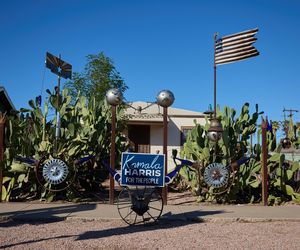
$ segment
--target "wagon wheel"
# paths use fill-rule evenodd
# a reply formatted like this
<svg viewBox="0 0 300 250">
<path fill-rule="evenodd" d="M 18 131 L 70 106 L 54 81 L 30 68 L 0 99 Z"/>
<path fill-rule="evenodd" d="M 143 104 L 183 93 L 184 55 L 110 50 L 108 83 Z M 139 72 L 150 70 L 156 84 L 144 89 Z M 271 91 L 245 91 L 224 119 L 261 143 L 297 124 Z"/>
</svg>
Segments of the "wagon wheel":
<svg viewBox="0 0 300 250">
<path fill-rule="evenodd" d="M 146 186 L 140 187 L 134 187 L 136 188 L 131 187 L 127 187 L 123 188 L 118 197 L 117 207 L 119 213 L 121 217 L 127 224 L 132 225 L 142 223 L 156 222 L 162 214 L 163 206 L 163 202 L 160 190 L 156 188 L 144 187 Z"/>
<path fill-rule="evenodd" d="M 76 169 L 75 164 L 68 166 L 63 160 L 55 158 L 50 159 L 46 159 L 43 157 L 38 163 L 35 168 L 35 174 L 39 184 L 44 188 L 50 191 L 57 192 L 64 190 L 70 186 L 74 182 L 76 174 Z"/>
</svg>

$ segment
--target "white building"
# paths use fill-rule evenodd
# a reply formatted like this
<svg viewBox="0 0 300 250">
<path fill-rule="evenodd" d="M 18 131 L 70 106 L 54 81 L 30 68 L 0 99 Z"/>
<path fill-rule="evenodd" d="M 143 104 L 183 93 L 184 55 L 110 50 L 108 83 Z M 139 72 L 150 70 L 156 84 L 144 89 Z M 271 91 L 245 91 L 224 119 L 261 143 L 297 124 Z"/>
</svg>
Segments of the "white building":
<svg viewBox="0 0 300 250">
<path fill-rule="evenodd" d="M 127 107 L 126 114 L 129 116 L 127 136 L 133 145 L 132 151 L 143 153 L 163 153 L 163 108 L 156 104 L 137 101 L 130 104 L 131 107 Z M 175 166 L 171 158 L 172 154 L 172 149 L 176 149 L 180 152 L 181 147 L 185 141 L 187 132 L 195 126 L 194 119 L 198 123 L 205 124 L 205 117 L 204 113 L 170 107 L 168 109 L 168 168 L 171 169 Z"/>
</svg>

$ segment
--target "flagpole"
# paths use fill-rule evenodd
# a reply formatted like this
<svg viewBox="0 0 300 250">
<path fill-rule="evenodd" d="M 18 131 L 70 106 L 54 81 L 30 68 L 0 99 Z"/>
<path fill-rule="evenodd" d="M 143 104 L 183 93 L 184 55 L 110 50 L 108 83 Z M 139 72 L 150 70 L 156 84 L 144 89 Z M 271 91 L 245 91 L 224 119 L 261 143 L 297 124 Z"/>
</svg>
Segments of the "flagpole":
<svg viewBox="0 0 300 250">
<path fill-rule="evenodd" d="M 216 104 L 217 106 L 216 101 L 217 91 L 216 87 L 217 89 L 216 84 L 216 62 L 215 58 L 216 54 L 216 40 L 218 33 L 216 33 L 218 32 L 214 33 L 214 116 L 216 119 Z"/>
</svg>

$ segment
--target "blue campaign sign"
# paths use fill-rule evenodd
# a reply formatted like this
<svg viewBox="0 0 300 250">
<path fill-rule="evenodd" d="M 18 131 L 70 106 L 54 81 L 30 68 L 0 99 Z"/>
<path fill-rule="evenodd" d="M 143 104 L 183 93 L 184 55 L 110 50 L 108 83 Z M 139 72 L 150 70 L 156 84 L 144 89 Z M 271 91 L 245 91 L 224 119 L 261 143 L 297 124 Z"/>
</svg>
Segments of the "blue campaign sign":
<svg viewBox="0 0 300 250">
<path fill-rule="evenodd" d="M 122 153 L 121 166 L 121 185 L 130 186 L 128 185 L 143 186 L 151 186 L 164 187 L 164 180 L 165 176 L 164 171 L 164 155 L 158 154 L 129 153 L 125 152 L 127 153 Z"/>
</svg>

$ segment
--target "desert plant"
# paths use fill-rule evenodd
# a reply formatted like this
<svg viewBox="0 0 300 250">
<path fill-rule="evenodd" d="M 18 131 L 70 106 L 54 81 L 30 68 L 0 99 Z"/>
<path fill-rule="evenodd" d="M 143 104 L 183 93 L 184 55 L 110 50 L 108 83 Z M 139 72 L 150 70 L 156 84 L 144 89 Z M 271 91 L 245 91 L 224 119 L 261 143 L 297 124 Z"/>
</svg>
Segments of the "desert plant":
<svg viewBox="0 0 300 250">
<path fill-rule="evenodd" d="M 261 129 L 257 129 L 257 121 L 261 112 L 258 111 L 258 106 L 256 105 L 255 111 L 251 116 L 249 110 L 249 105 L 247 102 L 242 108 L 239 116 L 236 118 L 236 111 L 227 107 L 224 108 L 224 113 L 217 109 L 217 116 L 221 120 L 224 131 L 223 130 L 222 139 L 215 145 L 211 144 L 207 137 L 207 133 L 209 126 L 208 119 L 206 125 L 195 124 L 195 127 L 188 136 L 182 152 L 182 156 L 195 161 L 197 168 L 186 168 L 180 171 L 182 178 L 186 180 L 194 193 L 198 195 L 200 201 L 210 201 L 214 200 L 221 203 L 228 202 L 259 202 L 261 199 L 261 148 L 260 143 Z M 283 168 L 288 164 L 284 160 L 284 155 L 280 153 L 280 146 L 277 153 L 268 156 L 268 169 L 270 174 L 269 189 L 269 204 L 278 204 L 278 203 L 291 200 L 300 201 L 299 193 L 298 195 L 290 184 L 293 175 L 299 168 L 298 163 L 292 163 L 290 168 Z M 239 167 L 237 172 L 233 171 L 231 173 L 232 182 L 227 191 L 220 194 L 215 195 L 212 188 L 207 186 L 203 180 L 203 172 L 206 166 L 213 162 L 220 162 L 226 165 L 230 165 L 239 159 L 253 153 L 250 147 L 249 138 L 257 131 L 258 138 L 253 150 L 255 157 Z M 267 132 L 267 143 L 269 151 L 274 151 L 276 148 L 276 139 L 273 133 Z"/>
<path fill-rule="evenodd" d="M 74 161 L 84 156 L 95 155 L 95 162 L 100 162 L 104 159 L 109 159 L 109 154 L 111 131 L 111 110 L 104 100 L 100 102 L 93 99 L 88 100 L 82 96 L 78 96 L 75 103 L 71 103 L 71 98 L 68 94 L 68 90 L 64 89 L 59 97 L 60 106 L 57 106 L 57 96 L 48 90 L 49 96 L 44 106 L 44 110 L 33 101 L 29 101 L 30 109 L 20 109 L 20 114 L 17 116 L 8 117 L 5 140 L 6 146 L 4 166 L 5 182 L 4 181 L 5 194 L 4 199 L 8 200 L 11 195 L 18 195 L 24 197 L 26 192 L 28 197 L 33 196 L 29 193 L 33 192 L 50 200 L 54 198 L 52 193 L 39 191 L 33 172 L 33 167 L 29 164 L 17 161 L 15 157 L 20 156 L 38 159 L 42 157 L 63 159 L 69 165 L 74 164 Z M 124 122 L 123 111 L 119 110 L 117 115 L 118 117 L 116 147 L 118 156 L 125 150 L 126 144 L 126 140 L 122 133 L 124 129 Z M 56 117 L 49 118 L 49 114 L 48 110 L 57 110 L 60 115 L 60 138 L 56 140 L 55 135 Z M 87 176 L 86 172 L 99 168 L 99 164 L 90 163 L 79 167 L 83 170 L 78 173 Z M 88 175 L 94 180 L 81 179 L 87 182 L 91 182 L 102 177 L 92 175 Z"/>
</svg>

